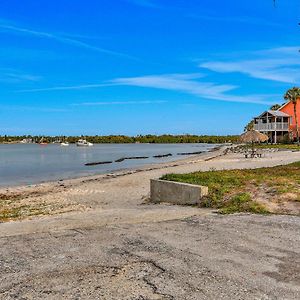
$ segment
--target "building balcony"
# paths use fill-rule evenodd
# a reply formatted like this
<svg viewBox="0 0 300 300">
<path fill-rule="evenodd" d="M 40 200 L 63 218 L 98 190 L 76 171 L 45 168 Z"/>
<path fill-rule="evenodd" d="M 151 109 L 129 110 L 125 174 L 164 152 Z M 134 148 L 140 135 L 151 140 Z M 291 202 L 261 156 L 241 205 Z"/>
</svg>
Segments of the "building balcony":
<svg viewBox="0 0 300 300">
<path fill-rule="evenodd" d="M 274 122 L 270 123 L 264 123 L 254 124 L 254 129 L 260 131 L 264 132 L 271 131 L 289 131 L 289 123 L 277 123 Z"/>
</svg>

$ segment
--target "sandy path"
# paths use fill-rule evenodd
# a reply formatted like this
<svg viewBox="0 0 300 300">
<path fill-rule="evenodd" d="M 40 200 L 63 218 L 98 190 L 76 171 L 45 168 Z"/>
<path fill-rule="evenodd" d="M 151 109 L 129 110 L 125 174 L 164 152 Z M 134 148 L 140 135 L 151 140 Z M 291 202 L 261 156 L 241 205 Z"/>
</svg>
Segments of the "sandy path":
<svg viewBox="0 0 300 300">
<path fill-rule="evenodd" d="M 167 205 L 143 205 L 143 200 L 149 196 L 149 179 L 158 178 L 164 174 L 172 172 L 177 173 L 191 172 L 201 170 L 266 167 L 289 163 L 300 160 L 300 152 L 283 151 L 271 153 L 266 153 L 262 159 L 244 159 L 241 154 L 228 154 L 221 157 L 222 149 L 216 152 L 186 159 L 182 161 L 142 168 L 137 171 L 125 171 L 108 176 L 104 175 L 64 181 L 57 183 L 50 183 L 31 187 L 11 188 L 9 192 L 16 190 L 22 191 L 41 192 L 40 196 L 28 197 L 22 201 L 28 202 L 33 201 L 50 201 L 70 202 L 73 206 L 82 210 L 53 216 L 38 217 L 28 220 L 4 223 L 0 224 L 0 237 L 4 236 L 70 229 L 97 226 L 104 226 L 108 224 L 155 222 L 166 220 L 178 219 L 184 217 L 206 214 L 210 211 L 189 207 L 178 207 Z"/>
</svg>

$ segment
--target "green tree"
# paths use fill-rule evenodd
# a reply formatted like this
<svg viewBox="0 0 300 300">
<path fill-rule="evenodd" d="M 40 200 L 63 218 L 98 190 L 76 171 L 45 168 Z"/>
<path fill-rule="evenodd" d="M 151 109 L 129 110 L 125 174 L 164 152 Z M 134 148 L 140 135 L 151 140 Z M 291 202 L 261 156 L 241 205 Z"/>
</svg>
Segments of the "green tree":
<svg viewBox="0 0 300 300">
<path fill-rule="evenodd" d="M 244 127 L 244 131 L 247 131 L 255 129 L 254 128 L 254 120 L 251 121 Z"/>
<path fill-rule="evenodd" d="M 300 145 L 299 131 L 297 113 L 297 105 L 298 99 L 300 102 L 300 88 L 296 87 L 294 87 L 290 89 L 285 93 L 284 98 L 287 102 L 292 102 L 294 107 L 294 115 L 296 127 L 296 131 L 297 141 L 298 145 Z"/>
<path fill-rule="evenodd" d="M 273 105 L 269 108 L 272 110 L 277 110 L 282 106 L 278 104 L 274 104 L 276 105 Z"/>
</svg>

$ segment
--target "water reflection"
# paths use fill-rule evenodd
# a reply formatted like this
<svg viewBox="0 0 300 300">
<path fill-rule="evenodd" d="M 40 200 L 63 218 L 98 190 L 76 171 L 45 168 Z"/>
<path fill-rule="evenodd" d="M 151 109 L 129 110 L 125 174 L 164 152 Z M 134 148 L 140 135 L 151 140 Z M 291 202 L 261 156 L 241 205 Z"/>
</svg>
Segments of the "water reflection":
<svg viewBox="0 0 300 300">
<path fill-rule="evenodd" d="M 0 185 L 4 186 L 9 185 L 17 185 L 26 182 L 34 183 L 65 178 L 70 178 L 103 173 L 125 168 L 130 168 L 152 163 L 159 163 L 184 158 L 176 153 L 206 151 L 214 147 L 216 145 L 198 144 L 101 144 L 90 147 L 77 147 L 73 144 L 68 147 L 62 147 L 59 145 L 49 145 L 45 148 L 35 144 L 15 144 L 13 145 L 0 145 Z M 116 163 L 86 167 L 85 163 L 104 161 L 114 161 L 120 158 L 138 156 L 148 157 L 147 159 L 131 160 L 125 160 L 119 163 Z M 171 153 L 170 157 L 153 158 L 153 156 Z"/>
</svg>

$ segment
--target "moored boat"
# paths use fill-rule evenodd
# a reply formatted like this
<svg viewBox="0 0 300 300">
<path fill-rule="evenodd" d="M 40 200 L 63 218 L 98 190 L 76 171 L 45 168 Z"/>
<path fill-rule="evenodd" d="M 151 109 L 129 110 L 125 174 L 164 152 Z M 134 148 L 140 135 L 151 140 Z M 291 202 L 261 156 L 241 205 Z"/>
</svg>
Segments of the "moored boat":
<svg viewBox="0 0 300 300">
<path fill-rule="evenodd" d="M 49 143 L 44 141 L 44 137 L 43 136 L 39 142 L 39 145 L 42 146 L 47 146 L 48 144 Z"/>
<path fill-rule="evenodd" d="M 93 144 L 83 139 L 79 139 L 76 144 L 78 146 L 88 147 L 93 146 Z"/>
</svg>

